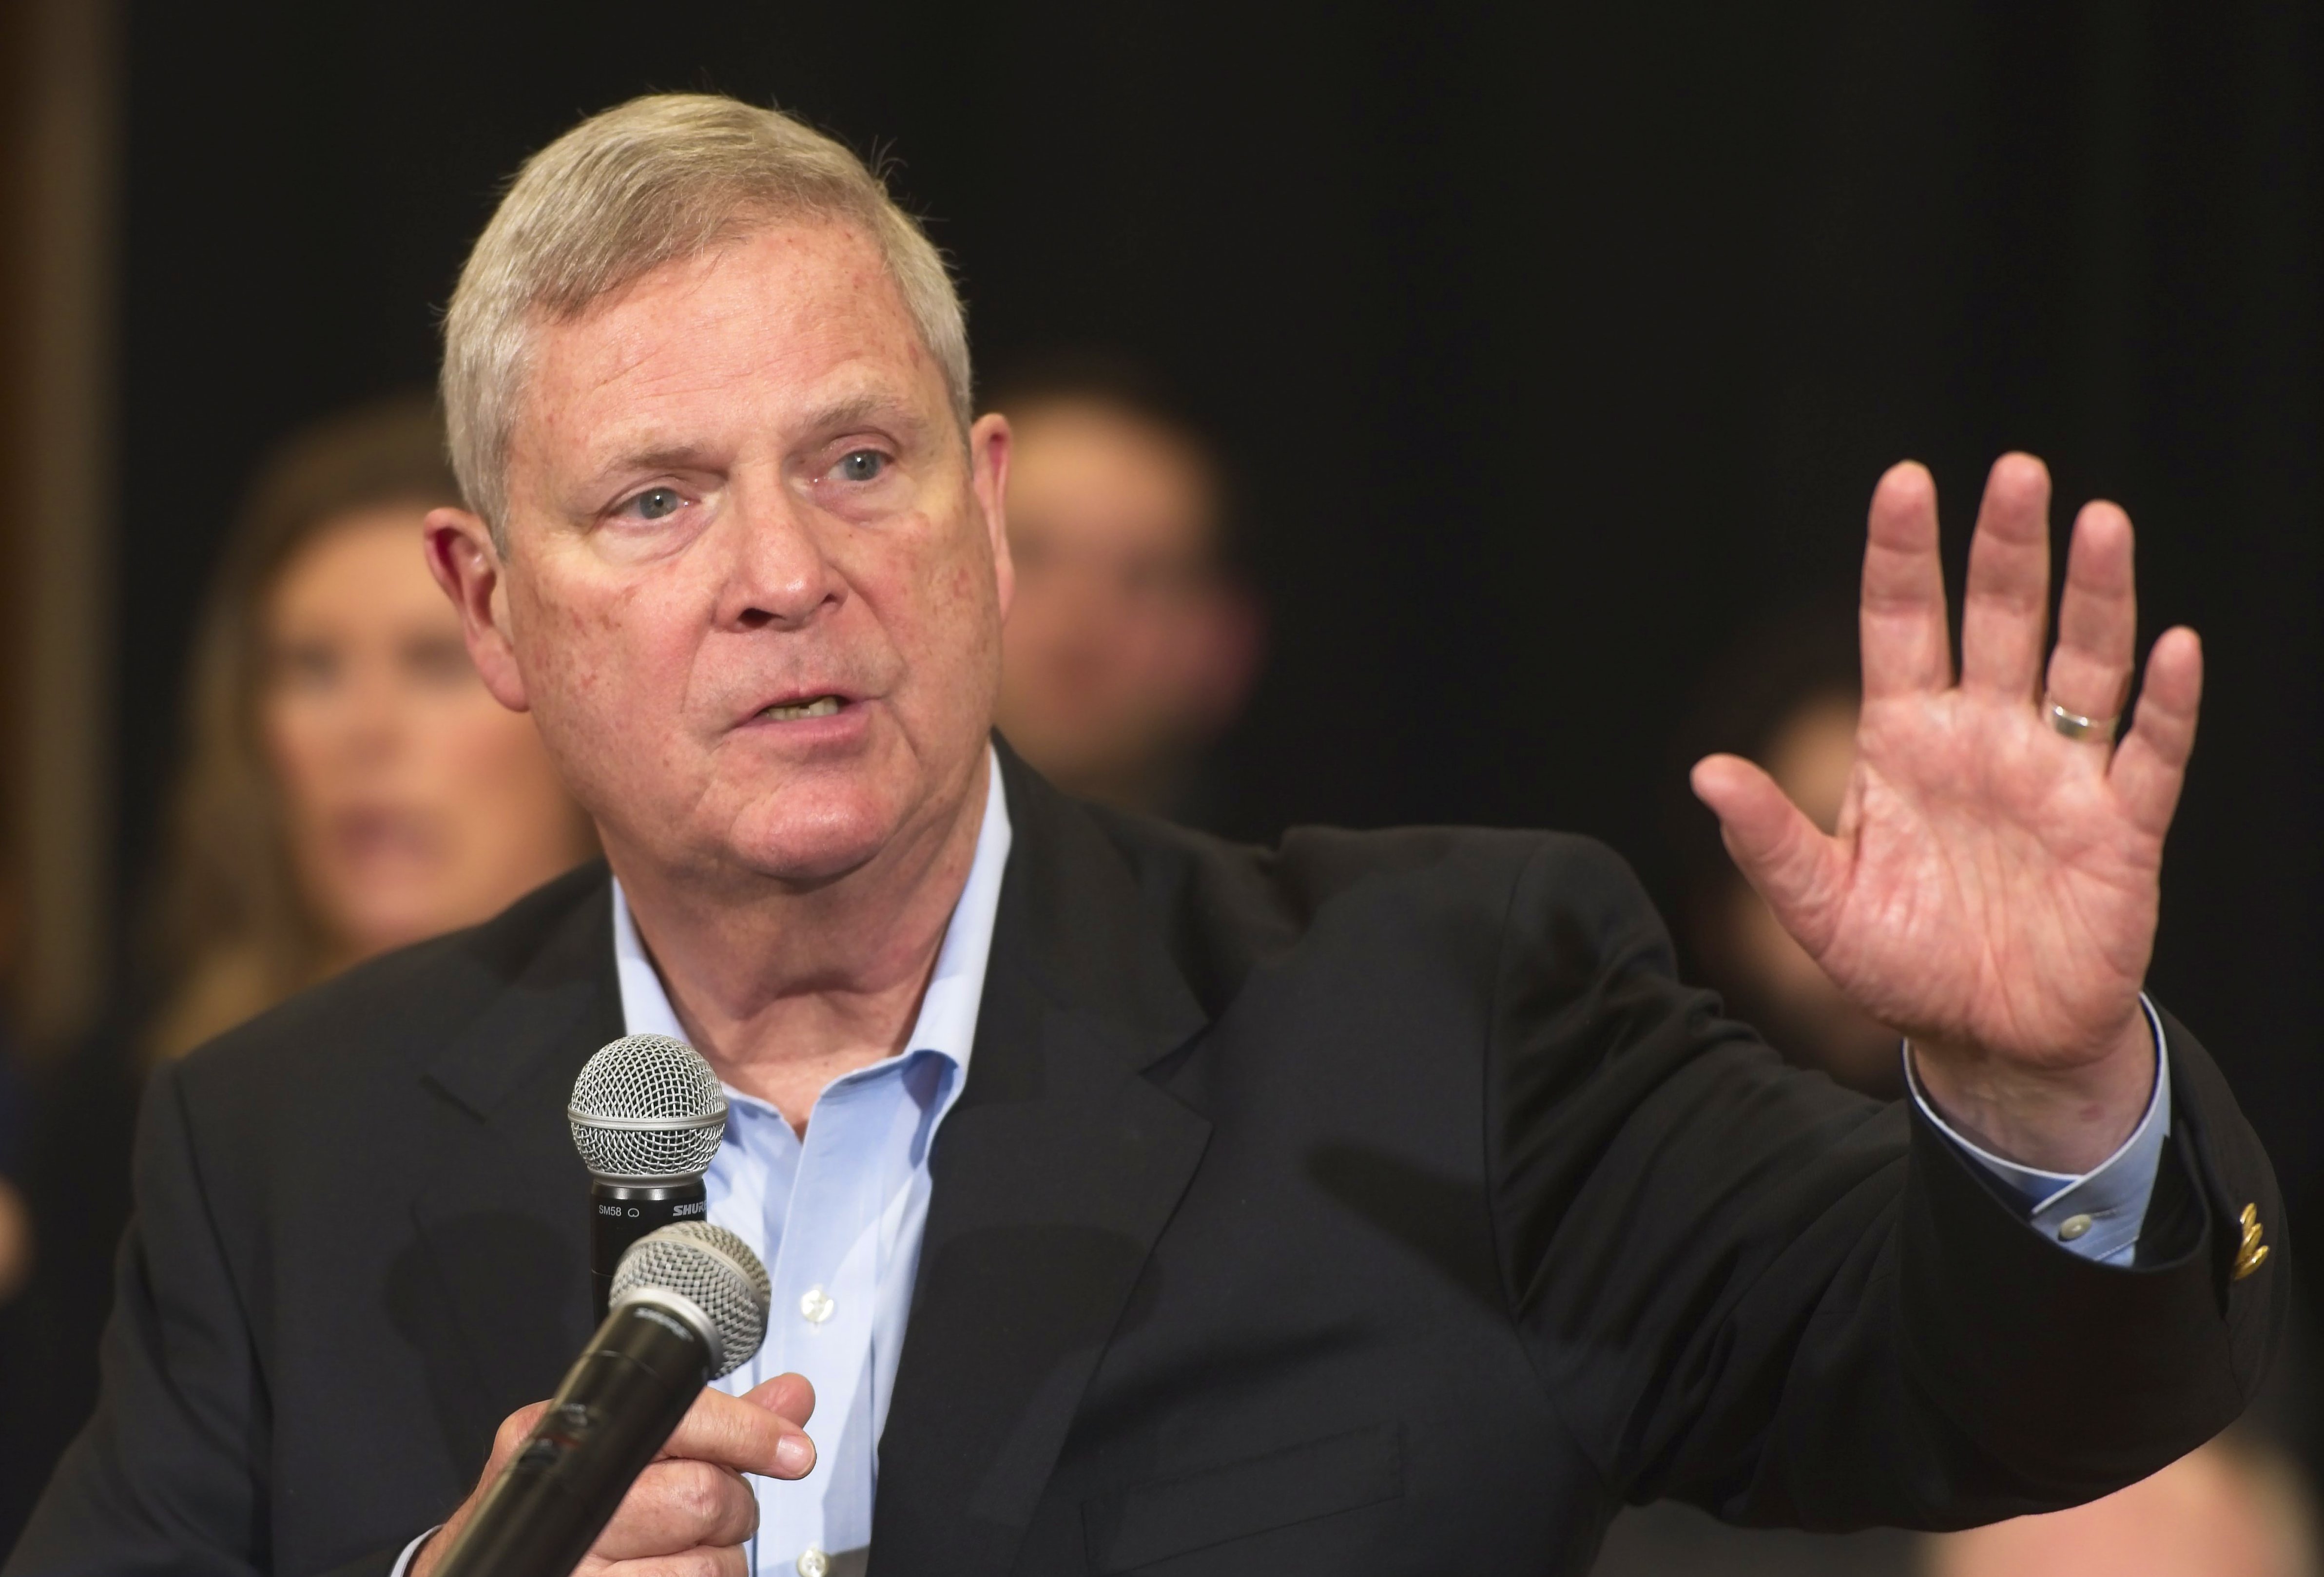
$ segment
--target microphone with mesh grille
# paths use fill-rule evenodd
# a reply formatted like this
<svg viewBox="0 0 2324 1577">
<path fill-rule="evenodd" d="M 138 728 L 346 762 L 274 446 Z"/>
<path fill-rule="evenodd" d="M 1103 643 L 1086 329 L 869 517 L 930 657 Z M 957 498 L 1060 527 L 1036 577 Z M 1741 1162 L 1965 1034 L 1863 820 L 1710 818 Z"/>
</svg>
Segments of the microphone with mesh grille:
<svg viewBox="0 0 2324 1577">
<path fill-rule="evenodd" d="M 595 1314 L 604 1318 L 617 1267 L 631 1246 L 662 1225 L 705 1219 L 706 1204 L 703 1176 L 721 1142 L 728 1103 L 716 1076 L 699 1053 L 683 1042 L 664 1036 L 631 1035 L 609 1043 L 588 1060 L 576 1080 L 567 1111 L 574 1142 L 592 1177 L 592 1282 Z"/>
<path fill-rule="evenodd" d="M 621 1259 L 612 1289 L 610 1311 L 538 1423 L 447 1551 L 436 1577 L 569 1577 L 610 1521 L 631 1485 L 665 1443 L 706 1384 L 737 1369 L 755 1353 L 765 1333 L 770 1301 L 769 1275 L 748 1246 L 733 1233 L 706 1222 L 665 1226 L 640 1239 Z"/>
</svg>

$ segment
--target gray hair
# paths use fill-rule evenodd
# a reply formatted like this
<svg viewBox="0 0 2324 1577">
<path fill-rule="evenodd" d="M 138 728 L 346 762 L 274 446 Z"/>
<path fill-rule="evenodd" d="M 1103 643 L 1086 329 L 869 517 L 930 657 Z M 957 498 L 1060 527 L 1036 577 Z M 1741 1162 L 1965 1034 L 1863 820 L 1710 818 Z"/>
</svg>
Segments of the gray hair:
<svg viewBox="0 0 2324 1577">
<path fill-rule="evenodd" d="M 441 389 L 451 462 L 465 495 L 505 552 L 507 450 L 530 366 L 530 333 L 540 321 L 570 321 L 598 300 L 666 263 L 690 259 L 766 225 L 807 218 L 857 226 L 878 248 L 926 347 L 937 362 L 963 434 L 972 420 L 972 382 L 964 310 L 941 254 L 871 170 L 846 147 L 780 113 L 717 95 L 676 94 L 641 97 L 584 121 L 527 161 L 466 259 L 445 318 Z"/>
</svg>

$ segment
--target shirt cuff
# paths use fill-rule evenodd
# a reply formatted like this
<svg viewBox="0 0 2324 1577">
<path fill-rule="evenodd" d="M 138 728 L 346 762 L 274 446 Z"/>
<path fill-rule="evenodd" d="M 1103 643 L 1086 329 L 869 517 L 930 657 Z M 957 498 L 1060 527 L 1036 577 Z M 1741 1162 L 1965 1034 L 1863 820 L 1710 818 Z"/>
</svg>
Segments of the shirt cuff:
<svg viewBox="0 0 2324 1577">
<path fill-rule="evenodd" d="M 2078 1176 L 2049 1172 L 2015 1164 L 1986 1151 L 1954 1130 L 1937 1111 L 1917 1078 L 1908 1041 L 1903 1050 L 1907 1087 L 1923 1115 L 1949 1141 L 1991 1173 L 2024 1201 L 2032 1226 L 2072 1253 L 2107 1264 L 2126 1266 L 2132 1262 L 2171 1121 L 2167 1042 L 2163 1025 L 2151 1001 L 2142 991 L 2139 1001 L 2150 1025 L 2157 1055 L 2151 1103 L 2133 1134 L 2098 1167 Z"/>
<path fill-rule="evenodd" d="M 442 1525 L 438 1525 L 424 1532 L 407 1545 L 389 1573 L 389 1577 L 405 1577 L 418 1552 L 436 1533 L 440 1531 Z"/>
</svg>

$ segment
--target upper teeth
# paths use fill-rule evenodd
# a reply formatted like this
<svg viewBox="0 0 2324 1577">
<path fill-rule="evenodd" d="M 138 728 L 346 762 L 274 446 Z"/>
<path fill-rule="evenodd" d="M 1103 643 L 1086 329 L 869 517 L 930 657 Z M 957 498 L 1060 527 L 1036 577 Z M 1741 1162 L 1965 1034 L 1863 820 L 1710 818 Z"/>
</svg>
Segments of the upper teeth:
<svg viewBox="0 0 2324 1577">
<path fill-rule="evenodd" d="M 777 721 L 788 721 L 833 715 L 841 708 L 839 697 L 825 696 L 808 702 L 793 705 L 769 706 L 762 715 Z"/>
</svg>

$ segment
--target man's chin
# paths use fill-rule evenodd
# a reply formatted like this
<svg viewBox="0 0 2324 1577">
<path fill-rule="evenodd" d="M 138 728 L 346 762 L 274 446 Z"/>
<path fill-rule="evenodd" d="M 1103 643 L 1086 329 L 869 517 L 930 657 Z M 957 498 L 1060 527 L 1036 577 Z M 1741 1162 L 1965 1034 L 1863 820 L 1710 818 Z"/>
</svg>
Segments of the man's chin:
<svg viewBox="0 0 2324 1577">
<path fill-rule="evenodd" d="M 727 853 L 733 863 L 759 876 L 792 887 L 813 888 L 841 881 L 875 862 L 900 832 L 899 818 L 887 809 L 849 801 L 819 802 L 794 795 L 778 808 L 770 807 L 742 817 L 728 831 Z"/>
</svg>

